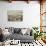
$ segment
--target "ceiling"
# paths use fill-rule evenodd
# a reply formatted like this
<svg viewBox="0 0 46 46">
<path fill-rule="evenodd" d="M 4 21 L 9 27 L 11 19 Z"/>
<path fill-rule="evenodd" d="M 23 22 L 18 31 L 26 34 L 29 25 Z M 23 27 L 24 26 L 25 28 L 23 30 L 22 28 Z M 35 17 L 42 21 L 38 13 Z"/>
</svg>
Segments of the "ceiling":
<svg viewBox="0 0 46 46">
<path fill-rule="evenodd" d="M 11 0 L 14 1 L 40 1 L 38 0 Z M 10 1 L 8 0 L 0 0 L 3 1 Z"/>
<path fill-rule="evenodd" d="M 39 1 L 40 3 L 44 1 L 46 1 L 46 0 L 0 0 L 1 1 L 10 1 L 8 2 L 15 1 L 28 1 L 26 2 L 31 1 Z"/>
</svg>

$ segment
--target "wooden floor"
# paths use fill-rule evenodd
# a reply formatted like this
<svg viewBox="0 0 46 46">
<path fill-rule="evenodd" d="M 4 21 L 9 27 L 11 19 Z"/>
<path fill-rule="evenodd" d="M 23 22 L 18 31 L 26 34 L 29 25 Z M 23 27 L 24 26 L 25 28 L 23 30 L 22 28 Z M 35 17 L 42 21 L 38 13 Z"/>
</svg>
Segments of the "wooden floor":
<svg viewBox="0 0 46 46">
<path fill-rule="evenodd" d="M 30 43 L 29 44 L 27 43 L 21 45 L 23 46 L 46 46 L 46 45 L 42 40 L 38 40 L 37 42 L 37 40 L 32 43 L 34 44 Z"/>
</svg>

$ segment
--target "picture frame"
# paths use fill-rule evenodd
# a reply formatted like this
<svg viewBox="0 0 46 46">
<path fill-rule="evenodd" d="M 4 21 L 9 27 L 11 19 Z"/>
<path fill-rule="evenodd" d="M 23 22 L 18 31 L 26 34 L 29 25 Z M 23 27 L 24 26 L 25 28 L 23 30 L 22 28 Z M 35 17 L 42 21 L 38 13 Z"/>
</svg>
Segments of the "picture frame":
<svg viewBox="0 0 46 46">
<path fill-rule="evenodd" d="M 9 10 L 7 11 L 8 17 L 8 21 L 15 21 L 13 22 L 19 21 L 17 22 L 23 21 L 23 11 L 21 10 Z"/>
</svg>

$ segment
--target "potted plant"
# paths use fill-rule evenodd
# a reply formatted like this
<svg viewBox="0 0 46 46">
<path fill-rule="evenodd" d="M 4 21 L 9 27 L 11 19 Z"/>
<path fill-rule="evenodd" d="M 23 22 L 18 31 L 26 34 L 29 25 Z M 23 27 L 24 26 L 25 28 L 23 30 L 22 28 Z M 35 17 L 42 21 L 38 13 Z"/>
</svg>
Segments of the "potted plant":
<svg viewBox="0 0 46 46">
<path fill-rule="evenodd" d="M 41 38 L 42 34 L 42 32 L 39 32 L 38 28 L 39 29 L 38 27 L 32 27 L 35 32 L 34 35 L 34 39 L 35 41 L 38 37 Z"/>
<path fill-rule="evenodd" d="M 34 32 L 34 40 L 36 40 L 37 37 L 38 37 L 38 33 L 37 30 L 38 30 L 38 27 L 32 27 L 33 28 L 33 31 L 36 31 Z M 37 33 L 36 32 L 37 32 Z"/>
</svg>

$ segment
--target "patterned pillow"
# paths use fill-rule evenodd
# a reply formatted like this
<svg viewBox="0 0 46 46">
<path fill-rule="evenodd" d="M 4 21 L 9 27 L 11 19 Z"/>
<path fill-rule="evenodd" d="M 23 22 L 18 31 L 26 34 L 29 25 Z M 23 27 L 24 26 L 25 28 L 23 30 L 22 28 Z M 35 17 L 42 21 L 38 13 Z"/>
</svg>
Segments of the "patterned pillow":
<svg viewBox="0 0 46 46">
<path fill-rule="evenodd" d="M 8 32 L 10 32 L 12 35 L 14 32 L 14 27 L 9 27 Z"/>
<path fill-rule="evenodd" d="M 14 33 L 20 33 L 21 29 L 22 28 L 14 28 Z"/>
</svg>

